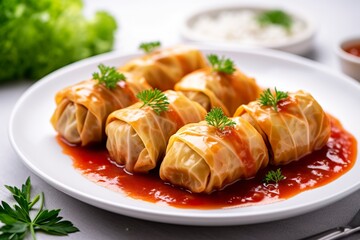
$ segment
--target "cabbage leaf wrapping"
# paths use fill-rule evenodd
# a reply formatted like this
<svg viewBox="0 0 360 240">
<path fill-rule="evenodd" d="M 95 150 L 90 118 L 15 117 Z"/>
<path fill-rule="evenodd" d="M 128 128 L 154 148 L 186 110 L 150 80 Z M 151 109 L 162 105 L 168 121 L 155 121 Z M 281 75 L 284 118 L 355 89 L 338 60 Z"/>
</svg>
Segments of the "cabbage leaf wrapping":
<svg viewBox="0 0 360 240">
<path fill-rule="evenodd" d="M 188 123 L 198 122 L 204 119 L 206 113 L 205 109 L 197 103 L 192 101 L 185 97 L 182 93 L 169 90 L 164 92 L 169 102 L 168 111 L 161 112 L 160 114 L 156 114 L 152 108 L 148 106 L 142 106 L 142 102 L 136 103 L 126 108 L 118 110 L 110 114 L 108 118 L 106 127 L 107 141 L 107 148 L 110 154 L 111 159 L 124 166 L 127 171 L 132 172 L 147 172 L 156 167 L 159 161 L 163 158 L 169 138 L 173 134 L 181 127 Z"/>
<path fill-rule="evenodd" d="M 162 91 L 173 89 L 174 85 L 185 75 L 193 71 L 206 66 L 206 62 L 201 52 L 197 49 L 186 46 L 176 46 L 174 47 L 157 50 L 138 58 L 132 60 L 120 68 L 120 72 L 130 72 L 136 77 L 140 78 L 144 77 L 153 88 L 159 89 Z"/>
<path fill-rule="evenodd" d="M 211 67 L 207 67 L 196 71 L 187 75 L 179 82 L 175 86 L 175 91 L 181 91 L 192 100 L 198 102 L 209 111 L 212 108 L 217 107 L 221 107 L 226 115 L 231 116 L 235 113 L 236 109 L 242 104 L 246 104 L 257 99 L 261 91 L 254 79 L 247 76 L 238 69 L 233 74 L 229 74 L 213 71 Z"/>
<path fill-rule="evenodd" d="M 240 179 L 247 179 L 255 176 L 259 169 L 267 166 L 269 160 L 267 147 L 262 137 L 253 126 L 243 119 L 239 117 L 231 118 L 236 124 L 235 126 L 221 131 L 214 127 L 209 125 L 204 121 L 197 123 L 186 125 L 179 130 L 170 138 L 165 157 L 160 167 L 160 175 L 161 179 L 174 185 L 183 187 L 195 193 L 210 193 L 215 190 L 219 190 Z"/>
<path fill-rule="evenodd" d="M 97 80 L 86 80 L 71 86 L 64 88 L 57 93 L 55 99 L 57 106 L 51 118 L 51 122 L 56 131 L 66 140 L 70 143 L 83 146 L 100 142 L 105 140 L 105 125 L 108 115 L 115 110 L 126 107 L 138 101 L 136 97 L 137 92 L 151 88 L 144 80 L 133 82 L 131 80 L 131 75 L 127 75 L 127 81 L 120 81 L 114 89 L 108 89 L 102 84 L 98 84 Z"/>
<path fill-rule="evenodd" d="M 252 102 L 247 105 L 243 105 L 239 107 L 234 116 L 240 116 L 251 123 L 262 135 L 268 146 L 270 154 L 270 163 L 276 165 L 282 165 L 297 160 L 310 153 L 323 147 L 328 141 L 330 134 L 330 121 L 320 105 L 310 94 L 302 91 L 288 94 L 288 98 L 281 100 L 278 104 L 278 112 L 275 111 L 273 107 L 267 106 L 263 106 L 257 101 Z"/>
</svg>

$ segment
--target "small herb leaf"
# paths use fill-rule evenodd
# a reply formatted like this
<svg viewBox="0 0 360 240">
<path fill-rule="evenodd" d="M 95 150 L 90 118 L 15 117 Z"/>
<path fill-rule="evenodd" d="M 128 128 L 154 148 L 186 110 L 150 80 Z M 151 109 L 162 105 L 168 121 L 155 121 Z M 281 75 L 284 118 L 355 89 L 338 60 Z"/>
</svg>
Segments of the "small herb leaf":
<svg viewBox="0 0 360 240">
<path fill-rule="evenodd" d="M 103 65 L 105 64 L 101 64 L 97 66 L 99 67 L 100 73 L 96 72 L 92 75 L 94 80 L 98 80 L 98 84 L 104 84 L 107 88 L 112 89 L 114 89 L 119 81 L 123 81 L 127 79 L 125 77 L 123 74 L 116 71 L 115 67 L 110 67 Z"/>
<path fill-rule="evenodd" d="M 219 58 L 217 55 L 213 54 L 209 54 L 208 56 L 207 54 L 207 58 L 214 71 L 228 74 L 232 74 L 236 69 L 232 60 L 228 58 L 223 57 Z"/>
<path fill-rule="evenodd" d="M 277 113 L 278 110 L 277 105 L 280 100 L 288 97 L 288 92 L 278 91 L 275 86 L 275 94 L 274 96 L 269 88 L 263 91 L 260 95 L 259 101 L 261 105 L 266 106 L 272 106 Z"/>
<path fill-rule="evenodd" d="M 220 108 L 213 108 L 205 117 L 206 122 L 210 125 L 215 127 L 222 131 L 226 128 L 224 127 L 232 127 L 237 124 L 232 120 L 225 116 L 222 109 Z"/>
<path fill-rule="evenodd" d="M 160 41 L 154 41 L 152 42 L 146 42 L 142 43 L 139 45 L 139 49 L 143 50 L 145 53 L 149 53 L 153 51 L 159 47 L 161 46 L 161 45 Z"/>
<path fill-rule="evenodd" d="M 163 93 L 158 89 L 150 89 L 148 90 L 144 90 L 138 93 L 136 97 L 141 101 L 143 102 L 143 105 L 139 108 L 141 108 L 145 106 L 149 106 L 158 114 L 159 114 L 164 111 L 168 111 L 168 106 L 169 104 L 168 99 L 164 93 Z"/>
<path fill-rule="evenodd" d="M 279 167 L 276 171 L 270 170 L 266 175 L 264 179 L 264 181 L 267 185 L 268 184 L 272 182 L 276 183 L 276 184 L 280 181 L 284 179 L 285 177 L 282 175 L 281 170 Z"/>
<path fill-rule="evenodd" d="M 260 13 L 257 17 L 257 20 L 259 24 L 263 26 L 272 24 L 281 26 L 285 28 L 286 30 L 290 30 L 293 21 L 290 15 L 285 12 L 281 10 L 271 10 Z"/>
</svg>

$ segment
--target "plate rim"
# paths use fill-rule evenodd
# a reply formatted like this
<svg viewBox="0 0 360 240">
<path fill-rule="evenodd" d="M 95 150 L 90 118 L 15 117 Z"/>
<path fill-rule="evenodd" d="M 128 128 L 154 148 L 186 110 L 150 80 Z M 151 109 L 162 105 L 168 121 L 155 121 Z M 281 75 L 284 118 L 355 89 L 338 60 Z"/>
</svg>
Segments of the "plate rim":
<svg viewBox="0 0 360 240">
<path fill-rule="evenodd" d="M 220 224 L 215 220 L 219 218 L 219 215 L 198 214 L 204 212 L 201 210 L 195 214 L 190 213 L 187 209 L 183 209 L 182 213 L 178 212 L 168 213 L 170 212 L 159 212 L 149 209 L 144 208 L 140 209 L 135 206 L 124 206 L 88 194 L 84 192 L 80 192 L 71 186 L 67 186 L 53 178 L 36 167 L 19 148 L 14 135 L 14 120 L 19 109 L 28 96 L 29 96 L 40 87 L 51 81 L 58 76 L 83 66 L 88 65 L 102 61 L 108 61 L 131 56 L 139 53 L 129 52 L 120 53 L 115 51 L 109 53 L 103 54 L 76 62 L 53 72 L 32 85 L 25 91 L 17 101 L 10 115 L 8 134 L 11 145 L 22 161 L 31 171 L 55 188 L 74 198 L 97 207 L 120 214 L 147 220 L 187 225 L 220 226 L 238 225 L 264 222 L 286 218 L 294 216 L 311 211 L 330 204 L 354 192 L 360 188 L 360 181 L 351 185 L 332 195 L 317 201 L 312 201 L 309 203 L 302 204 L 295 208 L 293 207 L 284 208 L 281 210 L 267 210 L 259 213 L 254 212 L 250 215 L 237 212 L 231 213 L 227 212 L 227 214 L 221 218 L 224 222 Z M 265 49 L 260 52 L 252 49 L 243 50 L 196 45 L 192 44 L 192 46 L 196 47 L 203 51 L 220 51 L 234 53 L 243 53 L 276 58 L 282 60 L 291 61 L 297 64 L 316 69 L 341 79 L 356 88 L 360 93 L 360 85 L 353 79 L 320 63 L 297 56 L 275 50 Z M 178 217 L 182 217 L 181 221 L 169 221 L 169 217 L 171 218 Z M 251 217 L 246 221 L 238 221 L 239 217 Z M 91 204 L 82 198 L 89 199 L 93 202 Z M 206 220 L 211 221 L 197 222 L 199 220 Z M 207 214 L 213 210 L 206 210 Z M 273 217 L 274 212 L 279 214 Z M 257 217 L 262 216 L 260 221 Z M 235 223 L 230 223 L 236 219 Z M 356 159 L 359 160 L 359 155 Z"/>
</svg>

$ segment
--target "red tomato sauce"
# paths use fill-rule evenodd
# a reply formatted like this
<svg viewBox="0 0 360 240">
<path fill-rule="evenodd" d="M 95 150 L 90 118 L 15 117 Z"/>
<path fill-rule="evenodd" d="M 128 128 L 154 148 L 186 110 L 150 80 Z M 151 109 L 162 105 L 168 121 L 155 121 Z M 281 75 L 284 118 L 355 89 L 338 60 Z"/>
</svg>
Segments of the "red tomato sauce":
<svg viewBox="0 0 360 240">
<path fill-rule="evenodd" d="M 357 148 L 356 140 L 351 134 L 344 130 L 338 120 L 331 118 L 331 123 L 332 127 L 331 136 L 326 146 L 319 150 L 295 162 L 280 167 L 285 179 L 276 184 L 266 184 L 262 181 L 269 170 L 277 170 L 279 167 L 270 166 L 258 172 L 255 178 L 248 180 L 241 180 L 234 183 L 220 191 L 217 191 L 210 194 L 195 194 L 171 185 L 162 181 L 159 177 L 157 169 L 148 174 L 131 174 L 125 171 L 123 167 L 115 165 L 111 160 L 105 146 L 94 148 L 78 147 L 67 144 L 61 137 L 56 137 L 65 154 L 69 155 L 73 160 L 74 167 L 90 180 L 112 190 L 121 192 L 129 197 L 155 203 L 161 203 L 180 208 L 211 209 L 220 208 L 239 207 L 243 206 L 268 203 L 287 199 L 304 191 L 320 187 L 329 183 L 340 177 L 352 168 L 356 160 Z"/>
<path fill-rule="evenodd" d="M 355 56 L 360 57 L 360 44 L 356 44 L 358 45 L 349 46 L 351 47 L 344 48 L 345 51 Z"/>
</svg>

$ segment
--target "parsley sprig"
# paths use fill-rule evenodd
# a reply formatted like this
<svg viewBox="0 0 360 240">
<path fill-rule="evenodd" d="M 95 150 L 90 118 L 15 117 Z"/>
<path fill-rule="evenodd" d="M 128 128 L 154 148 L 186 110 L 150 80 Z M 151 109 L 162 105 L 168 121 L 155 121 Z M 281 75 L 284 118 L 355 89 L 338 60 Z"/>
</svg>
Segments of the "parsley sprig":
<svg viewBox="0 0 360 240">
<path fill-rule="evenodd" d="M 279 167 L 276 171 L 272 170 L 269 171 L 266 175 L 264 179 L 264 181 L 267 185 L 268 184 L 272 182 L 274 182 L 276 184 L 280 181 L 284 179 L 285 179 L 285 177 L 282 173 L 280 168 Z"/>
<path fill-rule="evenodd" d="M 263 91 L 260 95 L 259 101 L 261 105 L 266 106 L 272 106 L 277 113 L 278 110 L 277 105 L 280 100 L 288 97 L 288 92 L 278 91 L 275 86 L 275 94 L 274 96 L 269 88 Z"/>
<path fill-rule="evenodd" d="M 142 43 L 139 45 L 139 49 L 143 50 L 145 53 L 149 53 L 153 51 L 159 47 L 161 46 L 161 45 L 160 41 L 154 41 L 152 42 L 146 42 Z"/>
<path fill-rule="evenodd" d="M 11 240 L 24 239 L 30 231 L 33 240 L 36 240 L 35 232 L 40 231 L 53 235 L 67 235 L 79 231 L 70 221 L 62 220 L 62 216 L 59 216 L 60 209 L 52 210 L 44 209 L 44 193 L 38 194 L 31 200 L 31 182 L 29 177 L 21 188 L 9 186 L 5 186 L 12 194 L 16 204 L 12 207 L 4 201 L 1 202 L 0 209 L 0 221 L 4 224 L 0 229 L 0 239 L 7 239 Z M 38 211 L 34 218 L 30 217 L 30 213 L 34 206 L 40 199 L 40 206 Z"/>
<path fill-rule="evenodd" d="M 222 131 L 226 128 L 224 127 L 232 127 L 237 124 L 232 120 L 226 116 L 224 114 L 222 109 L 218 107 L 211 109 L 211 110 L 205 117 L 206 122 L 210 125 L 215 127 L 221 131 Z"/>
<path fill-rule="evenodd" d="M 140 108 L 144 107 L 145 106 L 149 106 L 158 114 L 159 114 L 164 111 L 168 111 L 168 106 L 169 104 L 168 99 L 164 93 L 163 93 L 158 89 L 147 89 L 149 90 L 144 90 L 138 93 L 136 96 L 139 100 L 143 102 L 143 104 Z"/>
<path fill-rule="evenodd" d="M 236 69 L 234 65 L 234 63 L 231 59 L 223 57 L 220 58 L 220 57 L 214 54 L 211 54 L 207 55 L 207 58 L 214 71 L 228 74 L 232 74 Z"/>
<path fill-rule="evenodd" d="M 263 12 L 258 15 L 256 19 L 257 19 L 258 23 L 262 26 L 268 25 L 272 24 L 281 26 L 285 28 L 286 30 L 290 30 L 291 26 L 293 22 L 292 17 L 284 11 L 275 9 L 276 10 L 271 10 Z"/>
<path fill-rule="evenodd" d="M 98 67 L 100 71 L 100 73 L 96 72 L 92 75 L 94 80 L 98 80 L 99 85 L 100 84 L 104 84 L 107 88 L 112 89 L 114 89 L 119 81 L 123 81 L 126 80 L 125 76 L 121 73 L 117 72 L 117 70 L 113 67 L 106 66 L 103 64 L 99 64 Z"/>
</svg>

